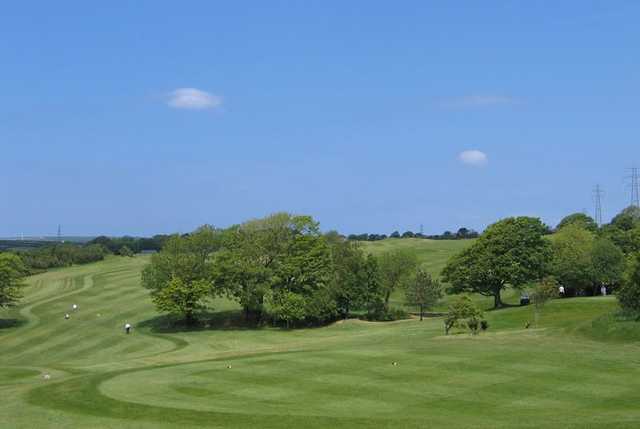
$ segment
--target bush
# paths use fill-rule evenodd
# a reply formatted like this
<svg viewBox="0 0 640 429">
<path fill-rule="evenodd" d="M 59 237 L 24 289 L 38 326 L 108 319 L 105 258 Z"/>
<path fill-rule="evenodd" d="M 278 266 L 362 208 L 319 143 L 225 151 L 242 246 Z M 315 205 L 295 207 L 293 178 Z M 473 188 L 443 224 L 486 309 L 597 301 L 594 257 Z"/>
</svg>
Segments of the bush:
<svg viewBox="0 0 640 429">
<path fill-rule="evenodd" d="M 467 325 L 471 332 L 475 334 L 478 331 L 479 327 L 479 322 L 477 318 L 472 318 L 467 321 Z"/>
<path fill-rule="evenodd" d="M 481 320 L 480 322 L 480 326 L 482 331 L 486 331 L 488 329 L 489 325 L 488 321 L 486 320 Z"/>
<path fill-rule="evenodd" d="M 463 295 L 456 299 L 449 307 L 448 313 L 444 321 L 445 327 L 445 334 L 448 334 L 453 327 L 469 328 L 474 335 L 478 332 L 478 327 L 482 318 L 482 311 L 475 306 L 470 297 Z"/>
</svg>

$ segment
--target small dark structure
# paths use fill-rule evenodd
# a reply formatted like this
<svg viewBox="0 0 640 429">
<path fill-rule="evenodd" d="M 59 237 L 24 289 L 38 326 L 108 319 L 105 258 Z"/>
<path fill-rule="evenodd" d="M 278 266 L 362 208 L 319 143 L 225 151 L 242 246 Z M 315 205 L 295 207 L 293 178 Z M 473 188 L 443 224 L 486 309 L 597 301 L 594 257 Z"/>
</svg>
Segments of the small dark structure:
<svg viewBox="0 0 640 429">
<path fill-rule="evenodd" d="M 520 305 L 522 306 L 531 304 L 530 303 L 530 299 L 528 293 L 522 293 L 520 299 Z"/>
</svg>

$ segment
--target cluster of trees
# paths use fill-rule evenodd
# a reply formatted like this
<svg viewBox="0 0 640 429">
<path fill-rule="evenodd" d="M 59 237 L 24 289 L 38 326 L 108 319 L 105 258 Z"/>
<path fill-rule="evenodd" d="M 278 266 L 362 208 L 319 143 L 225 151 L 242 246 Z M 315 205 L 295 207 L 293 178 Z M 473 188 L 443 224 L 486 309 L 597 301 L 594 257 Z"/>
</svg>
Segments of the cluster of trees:
<svg viewBox="0 0 640 429">
<path fill-rule="evenodd" d="M 617 288 L 622 280 L 626 264 L 626 258 L 622 250 L 607 236 L 584 228 L 580 225 L 575 223 L 560 227 L 554 236 L 552 243 L 553 257 L 550 264 L 549 271 L 565 289 L 567 295 L 596 295 L 603 285 L 610 289 Z"/>
<path fill-rule="evenodd" d="M 604 285 L 608 291 L 619 290 L 618 296 L 623 306 L 632 309 L 637 304 L 632 298 L 638 295 L 637 308 L 640 312 L 640 255 L 640 208 L 629 207 L 613 218 L 610 224 L 600 227 L 587 215 L 578 213 L 567 216 L 558 225 L 553 236 L 547 237 L 549 228 L 536 218 L 524 217 L 507 218 L 489 226 L 476 242 L 449 261 L 442 272 L 443 280 L 450 284 L 450 293 L 472 292 L 494 297 L 494 307 L 502 307 L 501 292 L 509 287 L 519 289 L 543 279 L 544 290 L 537 291 L 533 301 L 542 306 L 554 289 L 556 294 L 559 286 L 563 286 L 567 295 L 596 295 Z"/>
<path fill-rule="evenodd" d="M 84 264 L 103 260 L 108 251 L 102 246 L 97 244 L 83 245 L 72 243 L 57 243 L 51 245 L 17 253 L 25 266 L 32 272 L 36 272 L 52 268 L 64 267 L 76 264 Z"/>
<path fill-rule="evenodd" d="M 8 251 L 29 250 L 40 247 L 43 247 L 51 244 L 50 242 L 41 240 L 17 240 L 13 239 L 11 240 L 0 240 L 0 251 Z"/>
<path fill-rule="evenodd" d="M 413 254 L 401 252 L 386 253 L 379 258 L 364 253 L 357 242 L 350 241 L 334 232 L 322 234 L 318 224 L 310 217 L 280 213 L 262 219 L 254 220 L 223 230 L 203 227 L 188 235 L 170 237 L 160 252 L 152 256 L 151 264 L 143 270 L 142 284 L 151 291 L 151 297 L 159 310 L 182 315 L 188 323 L 194 323 L 200 311 L 209 307 L 213 297 L 225 296 L 239 303 L 246 319 L 258 323 L 271 322 L 289 327 L 304 324 L 319 324 L 355 314 L 373 319 L 387 319 L 395 317 L 389 307 L 389 299 L 394 290 L 406 285 L 412 303 L 425 310 L 439 294 L 430 290 L 440 285 L 423 272 L 416 270 L 418 264 Z"/>
<path fill-rule="evenodd" d="M 91 240 L 88 244 L 98 244 L 107 249 L 110 253 L 124 256 L 128 256 L 132 253 L 139 253 L 145 251 L 160 251 L 165 242 L 169 237 L 169 235 L 155 235 L 152 237 L 132 237 L 128 236 L 120 237 L 114 237 L 100 236 Z"/>
<path fill-rule="evenodd" d="M 68 242 L 64 243 L 39 241 L 37 245 L 14 252 L 21 260 L 23 264 L 31 274 L 54 268 L 66 267 L 76 264 L 84 264 L 103 260 L 107 254 L 126 256 L 133 256 L 137 253 L 147 250 L 154 251 L 159 251 L 170 236 L 164 235 L 156 235 L 150 238 L 118 237 L 111 238 L 104 236 L 98 237 L 84 244 Z"/>
<path fill-rule="evenodd" d="M 640 208 L 631 205 L 614 217 L 610 223 L 599 227 L 591 217 L 581 213 L 575 213 L 564 218 L 557 226 L 553 241 L 554 257 L 549 270 L 565 288 L 569 294 L 595 294 L 603 284 L 610 290 L 617 290 L 626 283 L 625 278 L 629 277 L 627 270 L 632 268 L 632 262 L 640 252 Z"/>
<path fill-rule="evenodd" d="M 462 227 L 456 232 L 446 231 L 442 234 L 438 235 L 426 235 L 422 233 L 415 233 L 411 231 L 406 231 L 402 234 L 398 231 L 394 231 L 388 236 L 385 234 L 369 234 L 365 233 L 361 234 L 350 234 L 347 238 L 354 241 L 374 241 L 383 240 L 389 238 L 418 238 L 440 240 L 452 240 L 477 238 L 480 234 L 472 229 Z"/>
<path fill-rule="evenodd" d="M 480 234 L 474 230 L 463 227 L 454 232 L 448 231 L 448 230 L 443 233 L 439 235 L 430 235 L 424 237 L 426 238 L 436 240 L 451 240 L 468 239 L 477 238 Z"/>
</svg>

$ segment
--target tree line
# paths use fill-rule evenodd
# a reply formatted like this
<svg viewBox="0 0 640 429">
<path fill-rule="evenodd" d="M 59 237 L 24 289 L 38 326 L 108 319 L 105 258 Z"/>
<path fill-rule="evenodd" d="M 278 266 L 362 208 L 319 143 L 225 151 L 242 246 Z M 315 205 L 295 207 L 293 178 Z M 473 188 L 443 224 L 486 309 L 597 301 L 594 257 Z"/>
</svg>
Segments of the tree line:
<svg viewBox="0 0 640 429">
<path fill-rule="evenodd" d="M 94 244 L 100 245 L 107 249 L 111 254 L 129 256 L 131 252 L 135 254 L 147 251 L 160 251 L 166 241 L 171 236 L 167 235 L 155 235 L 151 237 L 130 237 L 132 236 L 114 237 L 100 236 L 95 238 L 88 242 L 89 245 Z"/>
<path fill-rule="evenodd" d="M 169 236 L 165 235 L 157 235 L 148 238 L 142 237 L 113 237 L 99 236 L 84 244 L 69 242 L 47 242 L 41 241 L 36 245 L 13 252 L 21 259 L 29 274 L 34 274 L 48 269 L 66 267 L 78 264 L 84 264 L 103 260 L 105 256 L 111 254 L 123 256 L 130 256 L 145 251 L 159 251 Z"/>
<path fill-rule="evenodd" d="M 455 232 L 448 231 L 448 230 L 441 234 L 431 235 L 426 235 L 422 233 L 415 233 L 411 231 L 406 231 L 402 234 L 398 231 L 393 231 L 390 235 L 382 234 L 370 234 L 366 233 L 360 234 L 351 234 L 347 236 L 347 240 L 358 241 L 377 241 L 389 238 L 417 238 L 437 240 L 455 240 L 477 238 L 480 234 L 472 229 L 461 227 Z"/>
<path fill-rule="evenodd" d="M 95 244 L 90 244 L 84 245 L 73 243 L 56 243 L 16 253 L 31 274 L 43 271 L 47 269 L 65 267 L 77 264 L 84 264 L 103 260 L 108 251 L 103 246 Z"/>
<path fill-rule="evenodd" d="M 640 285 L 636 278 L 640 279 L 640 259 L 640 208 L 630 206 L 614 217 L 609 224 L 598 226 L 593 219 L 582 213 L 571 214 L 563 219 L 557 226 L 553 235 L 547 236 L 549 229 L 538 218 L 525 217 L 507 218 L 489 226 L 472 245 L 449 260 L 442 273 L 443 280 L 450 284 L 449 293 L 471 292 L 494 297 L 494 307 L 502 307 L 501 292 L 508 288 L 521 289 L 542 281 L 546 287 L 550 284 L 562 286 L 567 296 L 599 294 L 603 287 L 606 293 L 617 292 L 622 305 L 629 307 L 627 296 L 633 296 Z M 640 302 L 636 305 L 640 311 Z"/>
</svg>

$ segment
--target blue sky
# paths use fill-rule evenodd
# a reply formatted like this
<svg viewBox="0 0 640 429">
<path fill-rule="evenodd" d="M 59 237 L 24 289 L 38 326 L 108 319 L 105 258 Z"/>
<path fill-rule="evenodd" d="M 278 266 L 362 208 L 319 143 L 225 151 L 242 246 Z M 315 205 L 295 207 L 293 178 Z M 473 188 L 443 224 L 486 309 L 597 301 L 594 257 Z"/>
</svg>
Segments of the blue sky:
<svg viewBox="0 0 640 429">
<path fill-rule="evenodd" d="M 512 215 L 534 215 L 553 225 L 568 212 L 593 211 L 592 188 L 598 183 L 605 189 L 604 216 L 606 220 L 630 202 L 625 170 L 640 160 L 640 58 L 638 54 L 640 2 L 632 1 L 459 1 L 325 1 L 183 2 L 140 1 L 132 2 L 9 2 L 0 13 L 0 202 L 0 235 L 55 234 L 58 223 L 67 234 L 148 234 L 190 230 L 203 223 L 225 226 L 278 211 L 312 214 L 324 227 L 347 233 L 418 230 L 421 223 L 428 234 L 464 226 L 480 229 L 499 218 Z"/>
</svg>

